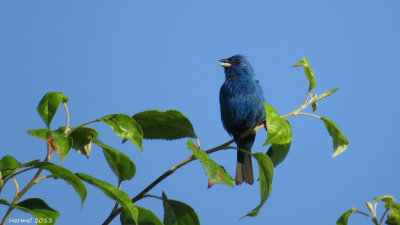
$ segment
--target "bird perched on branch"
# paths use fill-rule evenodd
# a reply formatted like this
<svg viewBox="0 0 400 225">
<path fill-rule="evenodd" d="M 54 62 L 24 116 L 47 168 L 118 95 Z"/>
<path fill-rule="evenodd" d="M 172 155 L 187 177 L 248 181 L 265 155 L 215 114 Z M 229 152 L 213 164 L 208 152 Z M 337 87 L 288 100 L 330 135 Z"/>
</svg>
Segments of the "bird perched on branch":
<svg viewBox="0 0 400 225">
<path fill-rule="evenodd" d="M 255 79 L 255 74 L 253 68 L 247 60 L 245 56 L 237 54 L 227 59 L 222 59 L 220 65 L 224 67 L 225 73 L 225 81 L 220 90 L 220 108 L 223 125 L 226 130 L 234 139 L 239 149 L 237 152 L 236 180 L 236 184 L 240 184 L 246 182 L 253 185 L 254 179 L 251 156 L 242 151 L 250 152 L 255 139 L 256 133 L 254 132 L 244 137 L 239 137 L 242 133 L 254 127 L 265 118 L 264 98 L 263 91 L 258 80 Z"/>
</svg>

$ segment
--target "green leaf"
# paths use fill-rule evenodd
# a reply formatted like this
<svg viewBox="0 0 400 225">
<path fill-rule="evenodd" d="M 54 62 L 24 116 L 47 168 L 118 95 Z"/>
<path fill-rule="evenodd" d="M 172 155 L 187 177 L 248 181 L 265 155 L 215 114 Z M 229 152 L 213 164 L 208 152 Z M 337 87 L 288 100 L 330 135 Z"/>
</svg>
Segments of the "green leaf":
<svg viewBox="0 0 400 225">
<path fill-rule="evenodd" d="M 72 148 L 76 149 L 79 153 L 83 154 L 88 157 L 89 157 L 91 149 L 92 144 L 91 139 L 93 137 L 97 138 L 99 135 L 97 131 L 91 128 L 85 127 L 79 127 L 73 131 L 69 136 L 73 139 L 73 144 Z"/>
<path fill-rule="evenodd" d="M 0 167 L 1 175 L 0 180 L 6 178 L 14 169 L 18 168 L 21 164 L 13 157 L 9 155 L 5 155 L 0 161 Z"/>
<path fill-rule="evenodd" d="M 382 195 L 384 196 L 379 196 L 374 198 L 374 200 L 373 198 L 374 202 L 382 201 L 389 204 L 394 204 L 395 202 L 395 198 L 393 196 L 389 195 Z"/>
<path fill-rule="evenodd" d="M 164 225 L 160 219 L 151 211 L 147 209 L 137 206 L 137 207 L 139 211 L 138 221 L 138 225 Z M 121 225 L 133 225 L 135 224 L 133 219 L 129 216 L 130 215 L 124 211 L 126 210 L 123 210 L 120 216 Z"/>
<path fill-rule="evenodd" d="M 348 139 L 344 136 L 339 127 L 331 120 L 324 117 L 321 117 L 331 137 L 332 135 L 333 139 L 334 154 L 331 156 L 334 157 L 340 154 L 346 150 L 349 144 L 349 143 Z"/>
<path fill-rule="evenodd" d="M 47 129 L 40 129 L 36 130 L 28 130 L 28 133 L 33 136 L 37 137 L 44 140 L 47 140 L 51 132 L 51 130 Z"/>
<path fill-rule="evenodd" d="M 272 162 L 274 166 L 275 167 L 283 161 L 286 157 L 289 151 L 291 145 L 291 141 L 290 143 L 279 145 L 281 144 L 271 144 L 271 145 L 266 154 L 268 155 Z"/>
<path fill-rule="evenodd" d="M 88 175 L 81 173 L 77 173 L 77 176 L 82 180 L 98 188 L 103 191 L 105 195 L 106 195 L 120 204 L 127 213 L 136 221 L 138 220 L 138 209 L 132 202 L 132 201 L 127 193 L 123 191 L 104 181 L 98 179 L 89 175 Z"/>
<path fill-rule="evenodd" d="M 11 202 L 10 204 L 7 200 L 3 199 L 0 199 L 0 204 L 7 205 L 7 206 L 11 206 Z"/>
<path fill-rule="evenodd" d="M 62 163 L 65 159 L 71 149 L 73 145 L 73 138 L 69 136 L 65 136 L 64 131 L 64 127 L 60 127 L 58 130 L 54 131 L 48 129 L 28 130 L 28 133 L 31 135 L 47 141 L 50 145 L 54 147 L 53 151 L 54 149 L 59 156 Z"/>
<path fill-rule="evenodd" d="M 181 112 L 177 110 L 160 111 L 158 110 L 147 110 L 134 115 L 133 117 L 143 130 L 143 137 L 146 139 L 162 139 L 169 140 L 178 139 L 186 137 L 197 138 L 192 125 L 188 118 Z"/>
<path fill-rule="evenodd" d="M 371 202 L 367 201 L 365 202 L 368 209 L 371 213 L 374 213 L 374 208 Z"/>
<path fill-rule="evenodd" d="M 251 155 L 257 160 L 259 168 L 260 192 L 260 204 L 255 208 L 245 215 L 246 216 L 256 216 L 263 205 L 264 205 L 268 198 L 272 190 L 272 185 L 274 166 L 271 160 L 266 154 L 259 152 L 260 153 L 255 153 Z"/>
<path fill-rule="evenodd" d="M 34 165 L 34 167 L 43 169 L 49 171 L 54 178 L 58 179 L 58 178 L 62 179 L 68 183 L 68 184 L 72 185 L 76 192 L 77 192 L 81 199 L 81 204 L 83 205 L 87 195 L 87 190 L 84 184 L 79 178 L 79 177 L 69 170 L 61 166 L 48 162 L 39 162 Z"/>
<path fill-rule="evenodd" d="M 329 90 L 325 92 L 318 96 L 316 94 L 312 94 L 312 98 L 310 102 L 313 104 L 315 104 L 319 101 L 331 95 L 336 92 L 339 88 L 336 88 Z M 314 109 L 313 111 L 315 111 Z"/>
<path fill-rule="evenodd" d="M 103 150 L 104 155 L 110 167 L 118 178 L 122 181 L 127 180 L 129 180 L 133 178 L 136 172 L 136 167 L 134 163 L 128 156 L 121 152 L 108 145 L 105 144 L 99 140 L 95 138 L 92 138 L 93 143 L 101 147 Z"/>
<path fill-rule="evenodd" d="M 292 133 L 291 127 L 289 122 L 281 118 L 279 114 L 272 106 L 267 103 L 264 102 L 267 117 L 266 118 L 266 123 L 268 134 L 267 138 L 263 146 L 265 146 L 270 143 L 275 144 L 286 144 L 291 142 L 293 138 Z"/>
<path fill-rule="evenodd" d="M 31 214 L 35 217 L 36 217 L 37 224 L 42 225 L 51 225 L 55 224 L 60 214 L 45 203 L 42 199 L 36 198 L 30 198 L 32 199 L 27 199 L 16 204 L 9 203 L 9 202 L 3 199 L 0 199 L 0 203 L 3 204 L 8 205 L 20 210 Z M 23 222 L 30 223 L 34 223 L 34 221 L 30 221 L 28 218 L 27 220 Z"/>
<path fill-rule="evenodd" d="M 63 93 L 59 92 L 48 92 L 41 100 L 38 106 L 37 105 L 37 110 L 39 114 L 48 127 L 46 128 L 50 128 L 50 124 L 60 104 L 68 101 L 68 99 Z"/>
<path fill-rule="evenodd" d="M 337 222 L 337 225 L 347 225 L 348 223 L 349 218 L 351 214 L 357 211 L 357 209 L 356 208 L 352 208 L 341 215 Z"/>
<path fill-rule="evenodd" d="M 73 145 L 73 139 L 70 137 L 65 136 L 63 127 L 60 127 L 58 130 L 50 132 L 50 137 L 53 144 L 56 148 L 54 149 L 59 156 L 61 161 L 62 164 L 69 153 Z"/>
<path fill-rule="evenodd" d="M 192 140 L 188 140 L 187 144 L 187 148 L 192 151 L 195 157 L 195 158 L 200 159 L 199 160 L 204 168 L 208 176 L 208 187 L 210 188 L 213 184 L 218 183 L 224 184 L 229 186 L 234 187 L 232 180 L 234 180 L 223 168 L 210 158 L 208 154 L 205 152 L 197 148 L 195 144 L 194 144 Z"/>
<path fill-rule="evenodd" d="M 389 204 L 385 205 L 386 208 L 390 208 L 390 214 L 389 214 L 385 223 L 389 225 L 400 225 L 400 203 L 395 203 L 393 204 Z"/>
<path fill-rule="evenodd" d="M 304 70 L 304 72 L 309 82 L 309 90 L 316 88 L 316 82 L 314 73 L 307 58 L 305 57 L 304 57 L 296 64 L 292 66 L 295 67 L 303 66 Z"/>
<path fill-rule="evenodd" d="M 123 114 L 110 114 L 99 119 L 102 121 L 106 123 L 111 126 L 114 131 L 119 137 L 130 140 L 132 142 L 142 151 L 143 151 L 142 145 L 143 133 L 141 128 L 139 124 L 131 117 L 127 115 Z"/>
<path fill-rule="evenodd" d="M 200 222 L 197 214 L 193 208 L 182 202 L 168 199 L 165 193 L 163 191 L 162 195 L 164 208 L 164 224 L 167 225 L 200 225 Z"/>
</svg>

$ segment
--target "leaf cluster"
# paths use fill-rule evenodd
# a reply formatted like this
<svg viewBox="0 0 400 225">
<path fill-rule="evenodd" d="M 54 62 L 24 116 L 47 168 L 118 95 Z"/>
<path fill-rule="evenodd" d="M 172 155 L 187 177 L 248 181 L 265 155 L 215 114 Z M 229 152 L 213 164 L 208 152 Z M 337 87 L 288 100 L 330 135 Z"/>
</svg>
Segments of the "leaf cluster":
<svg viewBox="0 0 400 225">
<path fill-rule="evenodd" d="M 337 221 L 337 225 L 347 225 L 349 219 L 352 214 L 356 213 L 360 214 L 369 218 L 373 224 L 378 225 L 382 225 L 386 215 L 387 215 L 385 222 L 385 224 L 390 225 L 400 225 L 400 203 L 396 202 L 394 197 L 390 195 L 385 195 L 381 196 L 373 198 L 373 203 L 368 201 L 365 202 L 369 213 L 361 211 L 356 208 L 352 208 L 341 215 Z M 377 214 L 377 206 L 379 202 L 387 203 L 384 206 L 385 210 L 383 214 L 381 215 L 380 220 Z"/>
</svg>

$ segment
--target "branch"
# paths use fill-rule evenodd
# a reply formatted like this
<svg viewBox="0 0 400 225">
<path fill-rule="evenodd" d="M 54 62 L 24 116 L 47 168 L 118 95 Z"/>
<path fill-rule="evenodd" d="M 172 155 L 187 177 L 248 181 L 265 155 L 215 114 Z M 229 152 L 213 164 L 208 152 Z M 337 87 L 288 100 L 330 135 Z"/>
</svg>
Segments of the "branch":
<svg viewBox="0 0 400 225">
<path fill-rule="evenodd" d="M 280 116 L 284 119 L 289 118 L 287 117 L 302 115 L 309 116 L 319 119 L 321 119 L 321 117 L 314 114 L 308 113 L 298 112 L 294 111 L 290 113 L 285 115 L 286 116 Z"/>
<path fill-rule="evenodd" d="M 144 198 L 149 191 L 163 180 L 173 173 L 178 169 L 183 166 L 196 159 L 193 154 L 188 157 L 168 170 L 166 171 L 149 185 L 147 187 L 134 197 L 132 198 L 132 202 L 136 202 L 141 199 Z M 231 140 L 222 144 L 218 146 L 205 151 L 208 155 L 209 154 L 222 150 L 231 148 L 229 145 L 233 143 L 234 139 Z M 119 208 L 114 210 L 113 210 L 109 216 L 103 223 L 103 225 L 106 225 L 110 223 L 116 216 L 122 212 L 122 207 Z M 243 137 L 248 135 L 256 130 L 260 129 L 265 126 L 264 125 L 260 125 L 255 128 L 245 132 L 240 136 Z"/>
<path fill-rule="evenodd" d="M 40 168 L 32 179 L 24 189 L 20 192 L 16 194 L 13 201 L 12 200 L 12 204 L 16 204 L 21 197 L 35 184 L 37 183 L 37 180 L 43 170 L 44 169 Z M 1 224 L 1 225 L 5 225 L 6 222 L 11 213 L 14 208 L 11 206 L 10 206 L 7 211 L 4 217 L 3 216 L 3 220 Z"/>
<path fill-rule="evenodd" d="M 362 211 L 356 210 L 355 213 L 358 213 L 363 215 L 367 217 L 372 220 L 373 220 L 373 217 L 372 217 L 366 213 Z"/>
<path fill-rule="evenodd" d="M 385 216 L 388 212 L 390 210 L 388 207 L 383 214 L 379 223 L 380 224 L 382 224 L 383 220 Z"/>
<path fill-rule="evenodd" d="M 37 179 L 36 183 L 38 183 L 43 180 L 54 176 L 50 175 L 47 175 L 45 176 L 44 176 L 40 178 Z"/>
<path fill-rule="evenodd" d="M 14 173 L 13 174 L 11 173 L 5 178 L 7 179 L 4 179 L 1 187 L 0 188 L 0 193 L 5 184 L 8 180 L 14 178 L 15 176 L 30 170 L 35 169 L 34 167 L 30 167 L 25 169 L 24 169 Z"/>
<path fill-rule="evenodd" d="M 70 120 L 69 112 L 66 102 L 63 103 L 65 109 L 66 115 L 66 125 L 65 127 L 64 134 L 67 134 L 68 133 Z"/>
<path fill-rule="evenodd" d="M 367 217 L 373 221 L 375 225 L 380 225 L 376 217 L 375 216 L 371 216 L 366 213 L 362 211 L 356 210 L 355 212 L 363 215 Z"/>
<path fill-rule="evenodd" d="M 145 197 L 149 197 L 161 200 L 164 200 L 160 197 L 155 195 L 147 194 L 143 196 Z"/>
<path fill-rule="evenodd" d="M 309 97 L 310 95 L 311 89 L 309 89 L 307 93 L 306 97 L 302 105 L 301 106 L 301 107 L 306 105 Z"/>
<path fill-rule="evenodd" d="M 309 105 L 313 103 L 313 97 L 309 102 L 308 100 L 310 95 L 310 91 L 312 90 L 309 89 L 306 97 L 305 100 L 302 105 L 301 105 L 295 110 L 283 116 L 281 116 L 281 118 L 286 119 L 293 116 L 302 115 L 311 116 L 320 119 L 321 117 L 314 114 L 300 112 L 303 110 L 309 106 Z"/>
<path fill-rule="evenodd" d="M 20 190 L 19 185 L 16 179 L 13 177 L 12 179 L 15 185 L 16 191 L 14 197 L 15 199 L 18 195 Z"/>
<path fill-rule="evenodd" d="M 77 128 L 82 127 L 88 124 L 98 122 L 100 121 L 100 119 L 96 119 L 96 120 L 89 121 L 76 126 L 71 128 L 71 130 L 70 128 L 66 134 L 66 136 L 69 136 L 72 132 L 76 130 Z"/>
<path fill-rule="evenodd" d="M 19 193 L 16 193 L 14 198 L 12 202 L 12 204 L 17 204 L 18 200 L 33 186 L 40 181 L 50 176 L 46 176 L 39 178 L 39 177 L 43 170 L 43 168 L 39 168 L 37 172 L 29 183 L 19 192 L 19 187 L 17 183 L 14 184 L 16 184 L 17 192 Z M 11 206 L 10 206 L 7 211 L 2 220 L 1 225 L 5 225 L 6 222 L 11 213 L 14 208 Z M 49 150 L 49 145 L 47 148 L 47 153 L 44 162 L 48 162 L 50 159 L 52 154 Z M 13 181 L 15 182 L 15 180 L 13 177 Z"/>
</svg>

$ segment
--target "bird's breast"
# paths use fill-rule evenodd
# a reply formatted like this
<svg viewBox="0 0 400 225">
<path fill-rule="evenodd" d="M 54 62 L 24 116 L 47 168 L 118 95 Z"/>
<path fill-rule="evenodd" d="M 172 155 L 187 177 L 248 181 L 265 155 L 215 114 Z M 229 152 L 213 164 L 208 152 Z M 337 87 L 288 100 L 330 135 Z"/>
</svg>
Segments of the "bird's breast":
<svg viewBox="0 0 400 225">
<path fill-rule="evenodd" d="M 221 117 L 224 127 L 229 133 L 234 135 L 238 133 L 241 133 L 248 129 L 255 126 L 265 115 L 264 107 L 262 103 L 263 101 L 263 97 L 256 85 L 255 81 L 242 80 L 238 79 L 231 80 L 227 80 L 222 86 L 220 90 L 220 101 Z"/>
</svg>

